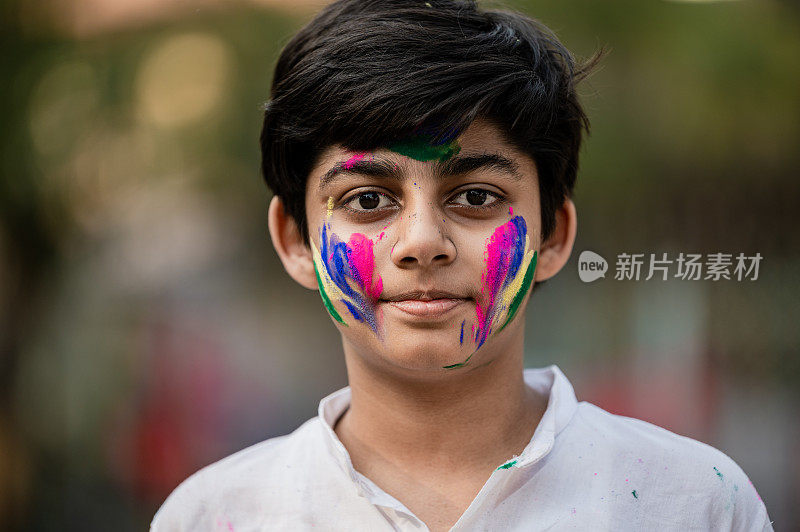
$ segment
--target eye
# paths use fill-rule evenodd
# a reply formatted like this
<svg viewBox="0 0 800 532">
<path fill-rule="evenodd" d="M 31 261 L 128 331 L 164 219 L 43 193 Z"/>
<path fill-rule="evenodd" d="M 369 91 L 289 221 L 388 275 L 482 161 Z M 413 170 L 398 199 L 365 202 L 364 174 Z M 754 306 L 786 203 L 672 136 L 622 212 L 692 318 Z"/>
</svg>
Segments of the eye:
<svg viewBox="0 0 800 532">
<path fill-rule="evenodd" d="M 454 196 L 451 202 L 461 206 L 472 207 L 489 207 L 503 199 L 500 195 L 484 189 L 476 188 L 472 188 L 461 192 Z"/>
<path fill-rule="evenodd" d="M 386 195 L 372 191 L 357 193 L 344 203 L 345 207 L 354 211 L 372 211 L 387 207 L 391 205 L 391 201 Z"/>
</svg>

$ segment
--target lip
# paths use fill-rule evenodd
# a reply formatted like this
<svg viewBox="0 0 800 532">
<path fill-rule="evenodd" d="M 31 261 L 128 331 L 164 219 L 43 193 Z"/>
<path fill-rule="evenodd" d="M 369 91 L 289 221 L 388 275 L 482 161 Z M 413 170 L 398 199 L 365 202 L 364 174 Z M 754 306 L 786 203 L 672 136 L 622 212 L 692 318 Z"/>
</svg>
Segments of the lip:
<svg viewBox="0 0 800 532">
<path fill-rule="evenodd" d="M 384 301 L 389 305 L 411 316 L 422 318 L 435 318 L 442 317 L 469 300 L 464 298 L 441 298 L 439 299 L 407 299 L 395 301 Z"/>
<path fill-rule="evenodd" d="M 413 300 L 428 301 L 442 299 L 468 299 L 460 295 L 452 292 L 440 290 L 414 290 L 382 298 L 385 301 L 394 302 L 408 300 Z"/>
</svg>

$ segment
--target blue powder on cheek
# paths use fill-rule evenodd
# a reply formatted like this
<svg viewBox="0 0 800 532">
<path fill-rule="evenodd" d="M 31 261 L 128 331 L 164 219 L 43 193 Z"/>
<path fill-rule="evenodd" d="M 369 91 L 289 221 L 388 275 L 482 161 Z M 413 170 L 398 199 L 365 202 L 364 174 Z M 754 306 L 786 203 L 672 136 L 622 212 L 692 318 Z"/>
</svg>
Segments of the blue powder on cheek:
<svg viewBox="0 0 800 532">
<path fill-rule="evenodd" d="M 362 315 L 350 302 L 346 300 L 342 300 L 342 301 L 356 320 L 364 322 L 364 319 Z"/>
</svg>

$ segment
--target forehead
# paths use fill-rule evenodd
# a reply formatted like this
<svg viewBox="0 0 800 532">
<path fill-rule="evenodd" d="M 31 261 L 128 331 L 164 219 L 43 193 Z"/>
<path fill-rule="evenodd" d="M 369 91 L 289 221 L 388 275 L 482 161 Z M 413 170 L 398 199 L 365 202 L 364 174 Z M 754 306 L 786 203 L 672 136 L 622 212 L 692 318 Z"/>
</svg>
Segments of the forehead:
<svg viewBox="0 0 800 532">
<path fill-rule="evenodd" d="M 515 148 L 506 141 L 505 135 L 501 128 L 486 120 L 482 119 L 476 119 L 464 132 L 458 139 L 458 143 L 461 145 L 462 149 L 479 150 L 487 150 L 511 152 L 516 152 Z"/>
<path fill-rule="evenodd" d="M 522 174 L 536 176 L 535 162 L 526 154 L 520 151 L 507 141 L 503 132 L 498 126 L 484 119 L 476 119 L 455 141 L 459 148 L 457 156 L 464 156 L 476 154 L 496 154 L 514 162 Z M 332 168 L 352 160 L 354 153 L 338 145 L 327 148 L 320 156 L 317 163 L 312 171 L 312 176 L 319 178 Z M 381 148 L 369 152 L 376 155 L 381 154 L 400 163 L 404 162 L 432 168 L 437 161 L 422 161 L 404 157 L 388 148 Z"/>
</svg>

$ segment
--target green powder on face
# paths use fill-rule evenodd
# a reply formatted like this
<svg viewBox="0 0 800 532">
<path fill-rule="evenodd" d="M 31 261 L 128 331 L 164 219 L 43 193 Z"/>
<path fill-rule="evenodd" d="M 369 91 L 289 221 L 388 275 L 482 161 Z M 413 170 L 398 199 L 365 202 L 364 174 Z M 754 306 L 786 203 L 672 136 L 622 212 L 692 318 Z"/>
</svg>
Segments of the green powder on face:
<svg viewBox="0 0 800 532">
<path fill-rule="evenodd" d="M 460 151 L 460 147 L 455 140 L 441 145 L 431 145 L 429 136 L 421 135 L 416 137 L 390 145 L 389 149 L 395 152 L 422 162 L 432 161 L 433 160 L 444 161 L 454 156 Z"/>
<path fill-rule="evenodd" d="M 348 326 L 333 306 L 331 301 L 328 296 L 325 290 L 315 263 L 314 264 L 314 269 L 318 283 L 319 291 L 325 307 L 329 313 L 335 320 L 343 325 Z"/>
<path fill-rule="evenodd" d="M 443 369 L 452 369 L 465 366 L 468 362 L 474 352 L 468 356 L 463 362 L 461 362 L 446 366 L 443 367 Z"/>
<path fill-rule="evenodd" d="M 534 250 L 534 254 L 524 276 L 521 288 L 512 301 L 507 319 L 497 332 L 500 332 L 512 320 L 525 297 L 531 287 L 537 261 L 537 252 Z"/>
</svg>

